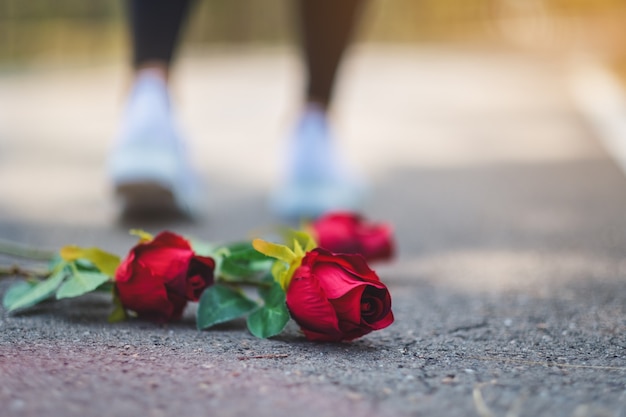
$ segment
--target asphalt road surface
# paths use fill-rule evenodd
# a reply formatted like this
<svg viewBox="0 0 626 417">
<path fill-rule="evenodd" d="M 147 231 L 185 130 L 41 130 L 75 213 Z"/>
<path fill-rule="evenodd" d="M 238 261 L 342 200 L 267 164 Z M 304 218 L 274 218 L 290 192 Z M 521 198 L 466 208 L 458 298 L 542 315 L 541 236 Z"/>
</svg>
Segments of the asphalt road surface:
<svg viewBox="0 0 626 417">
<path fill-rule="evenodd" d="M 248 334 L 242 321 L 203 332 L 195 331 L 192 306 L 181 322 L 164 326 L 134 320 L 108 325 L 109 300 L 97 295 L 44 305 L 20 314 L 0 316 L 0 416 L 161 416 L 204 415 L 227 416 L 503 416 L 626 417 L 626 179 L 572 106 L 567 81 L 567 65 L 559 59 L 483 50 L 376 48 L 357 49 L 345 67 L 335 113 L 337 132 L 349 157 L 368 179 L 372 189 L 364 213 L 372 219 L 390 221 L 396 228 L 399 252 L 395 262 L 374 266 L 391 290 L 396 321 L 392 326 L 351 343 L 323 344 L 306 342 L 292 323 L 281 336 L 261 341 Z M 299 84 L 298 67 L 292 55 L 281 50 L 249 51 L 214 51 L 203 56 L 183 57 L 175 87 L 180 119 L 190 138 L 195 161 L 208 182 L 209 205 L 206 217 L 196 222 L 119 219 L 107 188 L 104 160 L 122 103 L 125 80 L 122 67 L 114 65 L 68 69 L 44 68 L 0 75 L 0 238 L 52 250 L 69 243 L 100 246 L 123 255 L 134 242 L 127 228 L 168 229 L 212 241 L 234 240 L 276 222 L 265 202 L 280 163 L 277 150 L 289 128 Z M 1 294 L 14 279 L 0 280 Z"/>
</svg>

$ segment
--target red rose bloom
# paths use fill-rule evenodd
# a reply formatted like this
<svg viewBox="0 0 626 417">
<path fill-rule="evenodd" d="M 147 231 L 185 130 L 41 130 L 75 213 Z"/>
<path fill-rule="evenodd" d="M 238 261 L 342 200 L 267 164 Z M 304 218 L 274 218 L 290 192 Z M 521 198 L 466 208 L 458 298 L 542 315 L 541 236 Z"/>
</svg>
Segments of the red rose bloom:
<svg viewBox="0 0 626 417">
<path fill-rule="evenodd" d="M 188 241 L 178 235 L 168 232 L 162 232 L 151 241 L 137 244 L 116 270 L 115 283 L 119 297 L 124 308 L 135 311 L 139 317 L 159 322 L 163 322 L 180 318 L 188 301 L 197 301 L 205 288 L 213 284 L 215 263 L 212 258 L 195 255 Z"/>
<path fill-rule="evenodd" d="M 367 222 L 357 214 L 345 212 L 338 212 L 324 215 L 312 224 L 313 231 L 319 246 L 335 253 L 357 253 L 363 255 L 368 261 L 390 259 L 394 253 L 392 230 L 388 224 L 376 224 Z"/>
<path fill-rule="evenodd" d="M 375 272 L 370 269 L 361 255 L 335 254 L 319 248 L 307 253 L 303 259 L 300 267 L 296 269 L 286 293 L 286 302 L 292 316 L 309 340 L 320 341 L 333 341 L 352 340 L 373 331 L 389 326 L 394 320 L 391 308 L 391 297 L 386 287 L 379 279 Z"/>
</svg>

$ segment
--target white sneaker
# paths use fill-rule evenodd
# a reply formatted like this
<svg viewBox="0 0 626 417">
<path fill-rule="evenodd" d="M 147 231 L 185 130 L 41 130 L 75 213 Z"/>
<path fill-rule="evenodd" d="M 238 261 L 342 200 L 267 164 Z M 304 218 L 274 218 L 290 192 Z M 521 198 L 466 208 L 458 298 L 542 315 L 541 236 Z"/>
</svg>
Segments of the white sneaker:
<svg viewBox="0 0 626 417">
<path fill-rule="evenodd" d="M 365 186 L 336 147 L 336 142 L 330 130 L 326 114 L 318 106 L 310 105 L 303 114 L 288 144 L 284 158 L 286 163 L 279 186 L 272 195 L 271 202 L 272 209 L 280 216 L 291 218 L 315 218 L 331 210 L 358 210 L 362 205 L 365 195 Z"/>
<path fill-rule="evenodd" d="M 129 98 L 121 128 L 108 161 L 108 170 L 117 197 L 121 200 L 123 212 L 129 214 L 154 214 L 177 213 L 189 216 L 197 216 L 203 206 L 201 182 L 191 166 L 170 109 L 169 96 L 165 83 L 151 72 L 139 75 Z"/>
</svg>

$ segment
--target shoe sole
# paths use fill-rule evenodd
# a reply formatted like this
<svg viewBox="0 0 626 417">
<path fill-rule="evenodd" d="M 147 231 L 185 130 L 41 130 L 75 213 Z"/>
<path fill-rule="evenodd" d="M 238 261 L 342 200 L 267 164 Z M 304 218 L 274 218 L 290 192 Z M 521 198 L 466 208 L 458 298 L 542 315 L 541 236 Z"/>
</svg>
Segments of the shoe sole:
<svg viewBox="0 0 626 417">
<path fill-rule="evenodd" d="M 115 187 L 115 194 L 121 200 L 124 214 L 129 215 L 136 215 L 140 214 L 153 215 L 180 215 L 184 214 L 177 205 L 175 197 L 170 189 L 156 182 L 148 181 L 138 181 L 119 184 Z"/>
</svg>

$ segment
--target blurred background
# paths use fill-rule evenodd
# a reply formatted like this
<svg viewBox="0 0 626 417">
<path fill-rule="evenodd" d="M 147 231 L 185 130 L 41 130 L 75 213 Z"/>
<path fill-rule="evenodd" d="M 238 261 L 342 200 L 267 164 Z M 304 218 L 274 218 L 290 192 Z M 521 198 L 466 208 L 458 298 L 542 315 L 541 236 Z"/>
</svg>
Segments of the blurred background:
<svg viewBox="0 0 626 417">
<path fill-rule="evenodd" d="M 553 53 L 557 51 L 583 51 L 597 54 L 611 62 L 617 70 L 626 72 L 626 3 L 619 0 L 375 0 L 370 2 L 360 38 L 363 42 L 407 43 L 457 42 L 498 45 Z M 62 62 L 74 61 L 91 62 L 109 57 L 124 57 L 126 53 L 123 1 L 97 0 L 0 0 L 0 62 L 3 69 L 44 59 Z M 198 2 L 185 37 L 184 48 L 199 48 L 216 44 L 287 44 L 293 41 L 289 0 L 206 0 Z"/>
<path fill-rule="evenodd" d="M 357 39 L 363 45 L 347 60 L 335 108 L 338 134 L 356 165 L 361 167 L 382 199 L 374 199 L 367 212 L 402 223 L 420 209 L 422 219 L 440 215 L 440 206 L 454 197 L 436 194 L 458 186 L 458 207 L 467 207 L 488 183 L 478 174 L 475 189 L 464 182 L 474 167 L 521 165 L 532 167 L 598 158 L 601 153 L 574 109 L 566 80 L 571 57 L 590 56 L 609 65 L 626 80 L 626 3 L 622 0 L 370 0 Z M 129 50 L 123 0 L 0 0 L 0 196 L 0 232 L 11 229 L 15 235 L 38 230 L 33 224 L 99 224 L 106 230 L 115 211 L 110 198 L 104 161 L 118 125 L 128 79 Z M 277 152 L 297 110 L 302 80 L 295 47 L 292 0 L 198 0 L 184 35 L 174 91 L 178 114 L 202 172 L 209 181 L 213 201 L 211 235 L 229 238 L 268 222 L 269 215 L 253 208 L 266 206 L 265 199 L 276 178 Z M 399 184 L 413 184 L 422 180 L 421 194 L 406 196 Z M 481 221 L 467 220 L 472 224 L 492 224 L 494 218 L 479 210 Z M 461 215 L 452 211 L 441 225 L 454 224 Z M 543 218 L 560 219 L 565 208 L 549 213 Z M 399 201 L 397 213 L 382 202 Z M 495 202 L 492 209 L 500 215 L 504 202 Z M 405 232 L 407 241 L 419 233 Z M 446 233 L 436 229 L 431 236 L 442 236 Z M 537 231 L 546 226 L 539 221 Z"/>
</svg>

